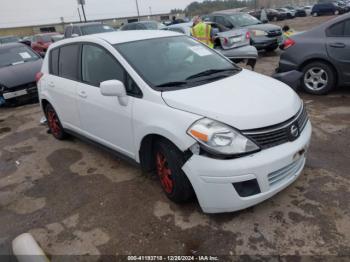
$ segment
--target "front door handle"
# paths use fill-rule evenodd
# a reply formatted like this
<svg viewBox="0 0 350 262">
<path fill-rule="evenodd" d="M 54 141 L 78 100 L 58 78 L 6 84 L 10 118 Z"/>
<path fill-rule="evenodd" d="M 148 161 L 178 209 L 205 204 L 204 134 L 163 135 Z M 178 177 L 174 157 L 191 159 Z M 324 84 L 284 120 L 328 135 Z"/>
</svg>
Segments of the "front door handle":
<svg viewBox="0 0 350 262">
<path fill-rule="evenodd" d="M 343 43 L 331 43 L 330 46 L 334 48 L 344 48 L 347 46 Z"/>
<path fill-rule="evenodd" d="M 55 87 L 55 86 L 54 82 L 49 82 L 48 86 L 49 84 L 49 87 L 53 87 L 51 88 Z"/>
<path fill-rule="evenodd" d="M 85 91 L 79 91 L 79 93 L 78 93 L 81 98 L 87 98 L 87 95 Z"/>
</svg>

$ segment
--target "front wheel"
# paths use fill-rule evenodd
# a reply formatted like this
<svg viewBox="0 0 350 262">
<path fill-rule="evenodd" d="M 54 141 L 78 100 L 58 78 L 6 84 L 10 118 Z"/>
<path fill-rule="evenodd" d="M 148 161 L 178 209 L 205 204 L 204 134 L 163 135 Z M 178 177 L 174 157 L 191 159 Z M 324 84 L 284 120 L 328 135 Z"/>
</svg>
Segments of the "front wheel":
<svg viewBox="0 0 350 262">
<path fill-rule="evenodd" d="M 303 74 L 302 85 L 304 90 L 309 93 L 319 95 L 324 95 L 330 92 L 335 86 L 336 82 L 335 73 L 333 69 L 327 64 L 323 62 L 314 62 L 307 65 L 303 68 Z"/>
<path fill-rule="evenodd" d="M 312 13 L 312 15 L 313 17 L 317 17 L 319 15 L 317 14 L 319 13 L 316 12 Z"/>
<path fill-rule="evenodd" d="M 161 183 L 162 188 L 166 195 L 169 199 L 176 203 L 182 203 L 190 201 L 193 198 L 194 194 L 192 187 L 186 175 L 182 170 L 182 168 L 184 161 L 182 154 L 174 145 L 166 140 L 161 139 L 157 142 L 154 149 L 154 157 L 155 161 L 156 171 Z"/>
</svg>

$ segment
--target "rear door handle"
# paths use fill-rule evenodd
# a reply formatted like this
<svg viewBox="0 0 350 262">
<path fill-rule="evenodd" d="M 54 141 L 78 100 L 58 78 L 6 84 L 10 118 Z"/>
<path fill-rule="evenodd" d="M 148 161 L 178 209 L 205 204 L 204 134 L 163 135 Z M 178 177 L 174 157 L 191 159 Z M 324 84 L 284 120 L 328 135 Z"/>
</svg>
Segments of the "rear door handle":
<svg viewBox="0 0 350 262">
<path fill-rule="evenodd" d="M 330 46 L 334 48 L 344 48 L 347 46 L 343 43 L 331 43 Z"/>
<path fill-rule="evenodd" d="M 79 91 L 79 93 L 78 93 L 81 98 L 87 98 L 87 95 L 85 91 Z"/>
</svg>

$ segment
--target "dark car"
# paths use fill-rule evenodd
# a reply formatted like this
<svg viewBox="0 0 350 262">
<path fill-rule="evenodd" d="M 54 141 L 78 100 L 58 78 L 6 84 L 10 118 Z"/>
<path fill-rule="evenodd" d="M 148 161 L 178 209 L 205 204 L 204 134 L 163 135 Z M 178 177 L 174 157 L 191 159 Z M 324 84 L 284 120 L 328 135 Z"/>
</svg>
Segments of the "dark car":
<svg viewBox="0 0 350 262">
<path fill-rule="evenodd" d="M 268 21 L 280 21 L 286 19 L 286 15 L 274 9 L 265 9 Z M 256 18 L 260 20 L 261 16 L 261 10 L 251 10 L 253 11 L 248 11 L 248 15 L 249 14 Z M 262 22 L 264 22 L 263 20 Z"/>
<path fill-rule="evenodd" d="M 245 28 L 249 30 L 251 34 L 251 44 L 259 50 L 273 51 L 279 46 L 282 41 L 282 32 L 281 27 L 271 24 L 263 23 L 259 20 L 252 16 L 246 13 L 227 11 L 221 11 L 203 17 L 204 20 L 214 22 L 222 25 L 230 29 Z"/>
<path fill-rule="evenodd" d="M 109 26 L 99 22 L 93 22 L 89 23 L 79 23 L 66 26 L 64 34 L 64 38 L 68 38 L 81 36 L 108 32 L 113 32 L 114 30 L 113 28 Z"/>
<path fill-rule="evenodd" d="M 314 5 L 311 12 L 311 15 L 316 16 L 323 15 L 327 15 L 332 14 L 337 15 L 346 11 L 334 2 L 326 2 L 324 3 L 319 3 Z"/>
<path fill-rule="evenodd" d="M 45 54 L 49 46 L 54 42 L 53 38 L 58 35 L 60 34 L 58 33 L 45 33 L 41 34 L 38 34 L 33 36 L 31 40 L 31 48 L 35 51 L 40 54 Z"/>
<path fill-rule="evenodd" d="M 350 14 L 345 14 L 324 23 L 314 28 L 309 31 L 293 35 L 284 42 L 285 50 L 281 55 L 278 72 L 286 72 L 294 70 L 300 70 L 303 75 L 301 84 L 304 90 L 310 93 L 319 95 L 326 94 L 338 85 L 350 85 Z"/>
<path fill-rule="evenodd" d="M 306 17 L 307 15 L 307 13 L 304 7 L 298 7 L 294 10 L 296 10 L 295 15 L 297 17 Z"/>
<path fill-rule="evenodd" d="M 16 36 L 0 36 L 0 45 L 2 44 L 11 43 L 15 43 L 20 41 L 20 38 Z"/>
<path fill-rule="evenodd" d="M 165 25 L 156 21 L 139 21 L 141 22 L 136 22 L 130 23 L 125 25 L 120 28 L 121 31 L 134 30 L 160 30 L 165 28 Z"/>
<path fill-rule="evenodd" d="M 29 47 L 20 43 L 12 43 L 8 44 L 0 45 L 0 104 L 9 103 L 20 100 L 20 99 L 37 97 L 36 74 L 41 71 L 42 60 L 40 56 Z"/>
</svg>

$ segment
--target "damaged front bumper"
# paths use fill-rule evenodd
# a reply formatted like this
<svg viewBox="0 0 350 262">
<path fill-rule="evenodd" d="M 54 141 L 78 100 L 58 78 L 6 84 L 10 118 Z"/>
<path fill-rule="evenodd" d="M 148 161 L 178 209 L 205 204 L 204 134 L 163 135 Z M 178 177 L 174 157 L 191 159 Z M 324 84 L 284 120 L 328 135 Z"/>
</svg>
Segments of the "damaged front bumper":
<svg viewBox="0 0 350 262">
<path fill-rule="evenodd" d="M 276 73 L 273 74 L 272 77 L 286 84 L 292 88 L 292 89 L 297 90 L 300 85 L 302 76 L 303 76 L 303 73 L 297 70 L 293 70 L 285 72 L 279 72 L 279 69 L 276 69 Z"/>
</svg>

